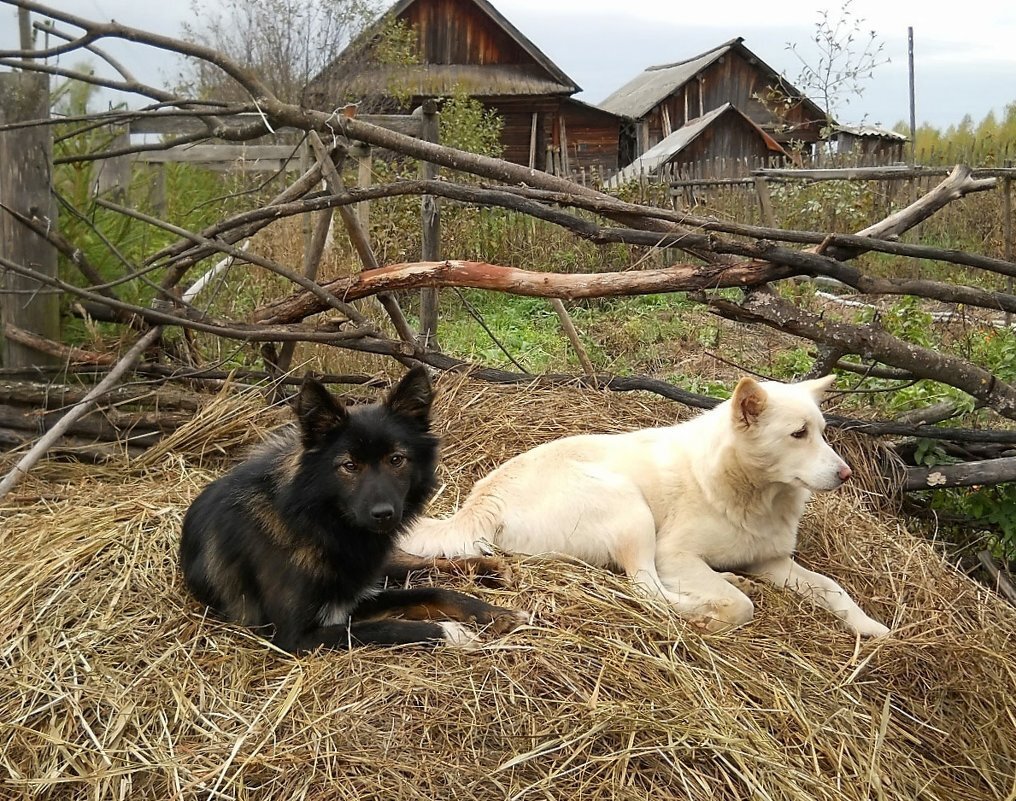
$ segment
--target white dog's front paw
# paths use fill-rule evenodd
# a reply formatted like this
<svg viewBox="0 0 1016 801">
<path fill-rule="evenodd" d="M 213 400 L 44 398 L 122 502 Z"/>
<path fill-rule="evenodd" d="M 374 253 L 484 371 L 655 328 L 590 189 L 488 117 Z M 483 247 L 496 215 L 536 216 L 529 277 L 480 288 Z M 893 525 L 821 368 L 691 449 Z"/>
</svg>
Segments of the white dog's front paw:
<svg viewBox="0 0 1016 801">
<path fill-rule="evenodd" d="M 457 622 L 440 622 L 439 624 L 444 633 L 444 639 L 447 646 L 454 648 L 460 648 L 464 650 L 475 650 L 479 648 L 479 637 L 471 630 L 462 624 Z"/>
<path fill-rule="evenodd" d="M 888 636 L 891 631 L 888 627 L 869 617 L 866 617 L 862 620 L 856 621 L 850 625 L 856 633 L 863 637 L 874 638 L 883 638 Z"/>
</svg>

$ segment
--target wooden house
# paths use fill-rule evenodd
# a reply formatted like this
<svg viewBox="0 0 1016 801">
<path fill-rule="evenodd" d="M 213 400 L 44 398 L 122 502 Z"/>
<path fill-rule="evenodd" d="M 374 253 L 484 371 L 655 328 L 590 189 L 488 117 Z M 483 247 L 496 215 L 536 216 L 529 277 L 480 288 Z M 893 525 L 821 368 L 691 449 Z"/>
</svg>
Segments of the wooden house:
<svg viewBox="0 0 1016 801">
<path fill-rule="evenodd" d="M 808 146 L 818 141 L 827 122 L 824 112 L 746 47 L 740 37 L 685 61 L 648 68 L 598 104 L 605 110 L 634 120 L 633 142 L 627 144 L 640 156 L 687 123 L 729 103 L 783 146 L 796 141 Z M 731 152 L 723 155 L 737 158 L 747 154 Z M 779 102 L 780 114 L 773 113 Z"/>
<path fill-rule="evenodd" d="M 901 162 L 905 160 L 904 149 L 908 139 L 905 135 L 892 130 L 870 125 L 860 125 L 856 126 L 838 125 L 833 130 L 830 139 L 835 145 L 835 151 L 837 155 L 850 160 L 854 166 L 877 166 Z"/>
<path fill-rule="evenodd" d="M 463 91 L 503 117 L 503 157 L 509 161 L 557 173 L 574 173 L 584 170 L 616 171 L 618 164 L 617 150 L 623 118 L 571 98 L 581 88 L 486 0 L 399 0 L 384 16 L 404 22 L 416 34 L 417 62 L 406 65 L 381 64 L 370 54 L 378 39 L 378 28 L 371 29 L 353 43 L 308 84 L 305 99 L 314 108 L 329 109 L 366 98 L 384 98 L 384 107 L 369 110 L 410 111 L 424 100 L 444 98 Z"/>
<path fill-rule="evenodd" d="M 714 167 L 712 177 L 744 177 L 753 169 L 773 157 L 786 158 L 788 154 L 780 144 L 757 124 L 729 102 L 720 107 L 688 122 L 661 140 L 627 166 L 606 184 L 612 189 L 626 182 L 650 175 L 657 176 L 665 169 L 677 178 L 687 169 L 693 169 L 699 165 Z"/>
</svg>

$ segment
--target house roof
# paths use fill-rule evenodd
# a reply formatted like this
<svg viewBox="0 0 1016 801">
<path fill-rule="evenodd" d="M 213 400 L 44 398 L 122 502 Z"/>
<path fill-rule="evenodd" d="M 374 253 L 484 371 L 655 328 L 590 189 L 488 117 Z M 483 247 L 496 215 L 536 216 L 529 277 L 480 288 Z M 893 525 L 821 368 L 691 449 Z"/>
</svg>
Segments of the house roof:
<svg viewBox="0 0 1016 801">
<path fill-rule="evenodd" d="M 635 118 L 640 118 L 650 111 L 656 104 L 667 97 L 724 54 L 740 39 L 735 39 L 687 60 L 666 65 L 651 66 L 614 92 L 598 104 L 602 108 L 611 112 Z"/>
<path fill-rule="evenodd" d="M 742 37 L 736 37 L 714 48 L 684 61 L 649 67 L 599 103 L 600 107 L 615 113 L 638 119 L 644 116 L 654 107 L 723 56 L 736 50 L 745 58 L 755 64 L 773 80 L 778 81 L 789 95 L 800 100 L 811 108 L 817 119 L 825 119 L 824 112 L 745 46 Z"/>
<path fill-rule="evenodd" d="M 344 62 L 367 46 L 377 34 L 384 20 L 401 16 L 414 4 L 423 0 L 398 0 L 371 26 L 352 42 L 307 85 L 311 89 L 331 78 L 342 77 L 343 89 L 349 92 L 385 92 L 394 84 L 416 96 L 437 96 L 462 88 L 471 95 L 485 97 L 521 95 L 573 94 L 582 90 L 579 86 L 486 0 L 469 0 L 534 61 L 530 64 L 423 64 L 403 66 L 349 65 L 349 75 L 343 75 Z"/>
<path fill-rule="evenodd" d="M 372 67 L 369 71 L 357 73 L 343 79 L 343 89 L 350 94 L 373 93 L 386 93 L 392 85 L 414 97 L 435 97 L 445 95 L 457 90 L 475 97 L 540 96 L 568 93 L 570 89 L 546 77 L 543 72 L 529 65 L 464 65 L 421 64 Z"/>
<path fill-rule="evenodd" d="M 667 136 L 622 170 L 606 184 L 611 188 L 618 186 L 641 175 L 654 173 L 663 165 L 670 161 L 690 144 L 711 125 L 727 114 L 735 114 L 756 130 L 770 150 L 785 154 L 785 151 L 776 140 L 729 102 L 718 108 L 690 121 Z"/>
</svg>

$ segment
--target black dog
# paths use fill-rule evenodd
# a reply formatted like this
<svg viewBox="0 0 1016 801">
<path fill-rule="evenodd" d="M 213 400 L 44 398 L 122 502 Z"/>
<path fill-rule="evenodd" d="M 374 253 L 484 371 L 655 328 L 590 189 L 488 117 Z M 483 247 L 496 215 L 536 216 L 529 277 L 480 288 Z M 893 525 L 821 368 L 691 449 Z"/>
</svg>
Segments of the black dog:
<svg viewBox="0 0 1016 801">
<path fill-rule="evenodd" d="M 406 524 L 419 513 L 434 488 L 438 442 L 428 428 L 433 393 L 424 369 L 413 368 L 381 403 L 345 409 L 315 380 L 305 380 L 296 403 L 298 426 L 207 487 L 194 502 L 184 518 L 180 558 L 186 583 L 197 599 L 227 619 L 253 627 L 273 627 L 270 637 L 279 648 L 296 653 L 322 645 L 436 643 L 470 646 L 475 637 L 457 622 L 431 622 L 435 616 L 490 625 L 497 634 L 514 629 L 526 616 L 456 592 L 432 588 L 382 589 L 383 576 L 404 576 L 410 570 L 434 564 L 397 551 L 394 544 Z M 479 560 L 480 569 L 489 569 L 493 560 Z"/>
</svg>

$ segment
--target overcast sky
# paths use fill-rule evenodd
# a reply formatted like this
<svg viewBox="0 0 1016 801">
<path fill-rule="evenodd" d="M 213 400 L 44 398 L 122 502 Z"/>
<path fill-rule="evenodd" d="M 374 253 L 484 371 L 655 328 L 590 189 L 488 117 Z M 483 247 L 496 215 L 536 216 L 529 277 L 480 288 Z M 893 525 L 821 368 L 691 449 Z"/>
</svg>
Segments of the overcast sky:
<svg viewBox="0 0 1016 801">
<path fill-rule="evenodd" d="M 495 6 L 585 91 L 578 97 L 595 104 L 649 65 L 682 60 L 740 35 L 747 46 L 776 70 L 795 80 L 800 67 L 785 45 L 795 41 L 807 55 L 820 8 L 837 15 L 842 4 L 788 0 L 773 4 L 744 0 L 692 3 L 664 0 L 493 0 Z M 915 28 L 917 123 L 927 121 L 941 127 L 959 122 L 967 112 L 978 122 L 992 108 L 998 115 L 1016 99 L 1016 5 L 1012 0 L 969 0 L 949 8 L 915 0 L 854 0 L 851 9 L 880 37 L 892 62 L 877 68 L 874 78 L 866 83 L 864 97 L 837 111 L 842 122 L 866 121 L 888 125 L 908 117 L 907 25 Z M 191 20 L 189 0 L 142 2 L 135 0 L 55 0 L 53 7 L 94 19 L 116 21 L 170 35 L 178 34 L 182 20 Z M 125 50 L 127 45 L 109 49 L 133 68 L 141 79 L 160 84 L 176 75 L 175 67 L 157 54 Z M 16 12 L 11 6 L 0 6 L 0 47 L 15 46 Z"/>
</svg>

